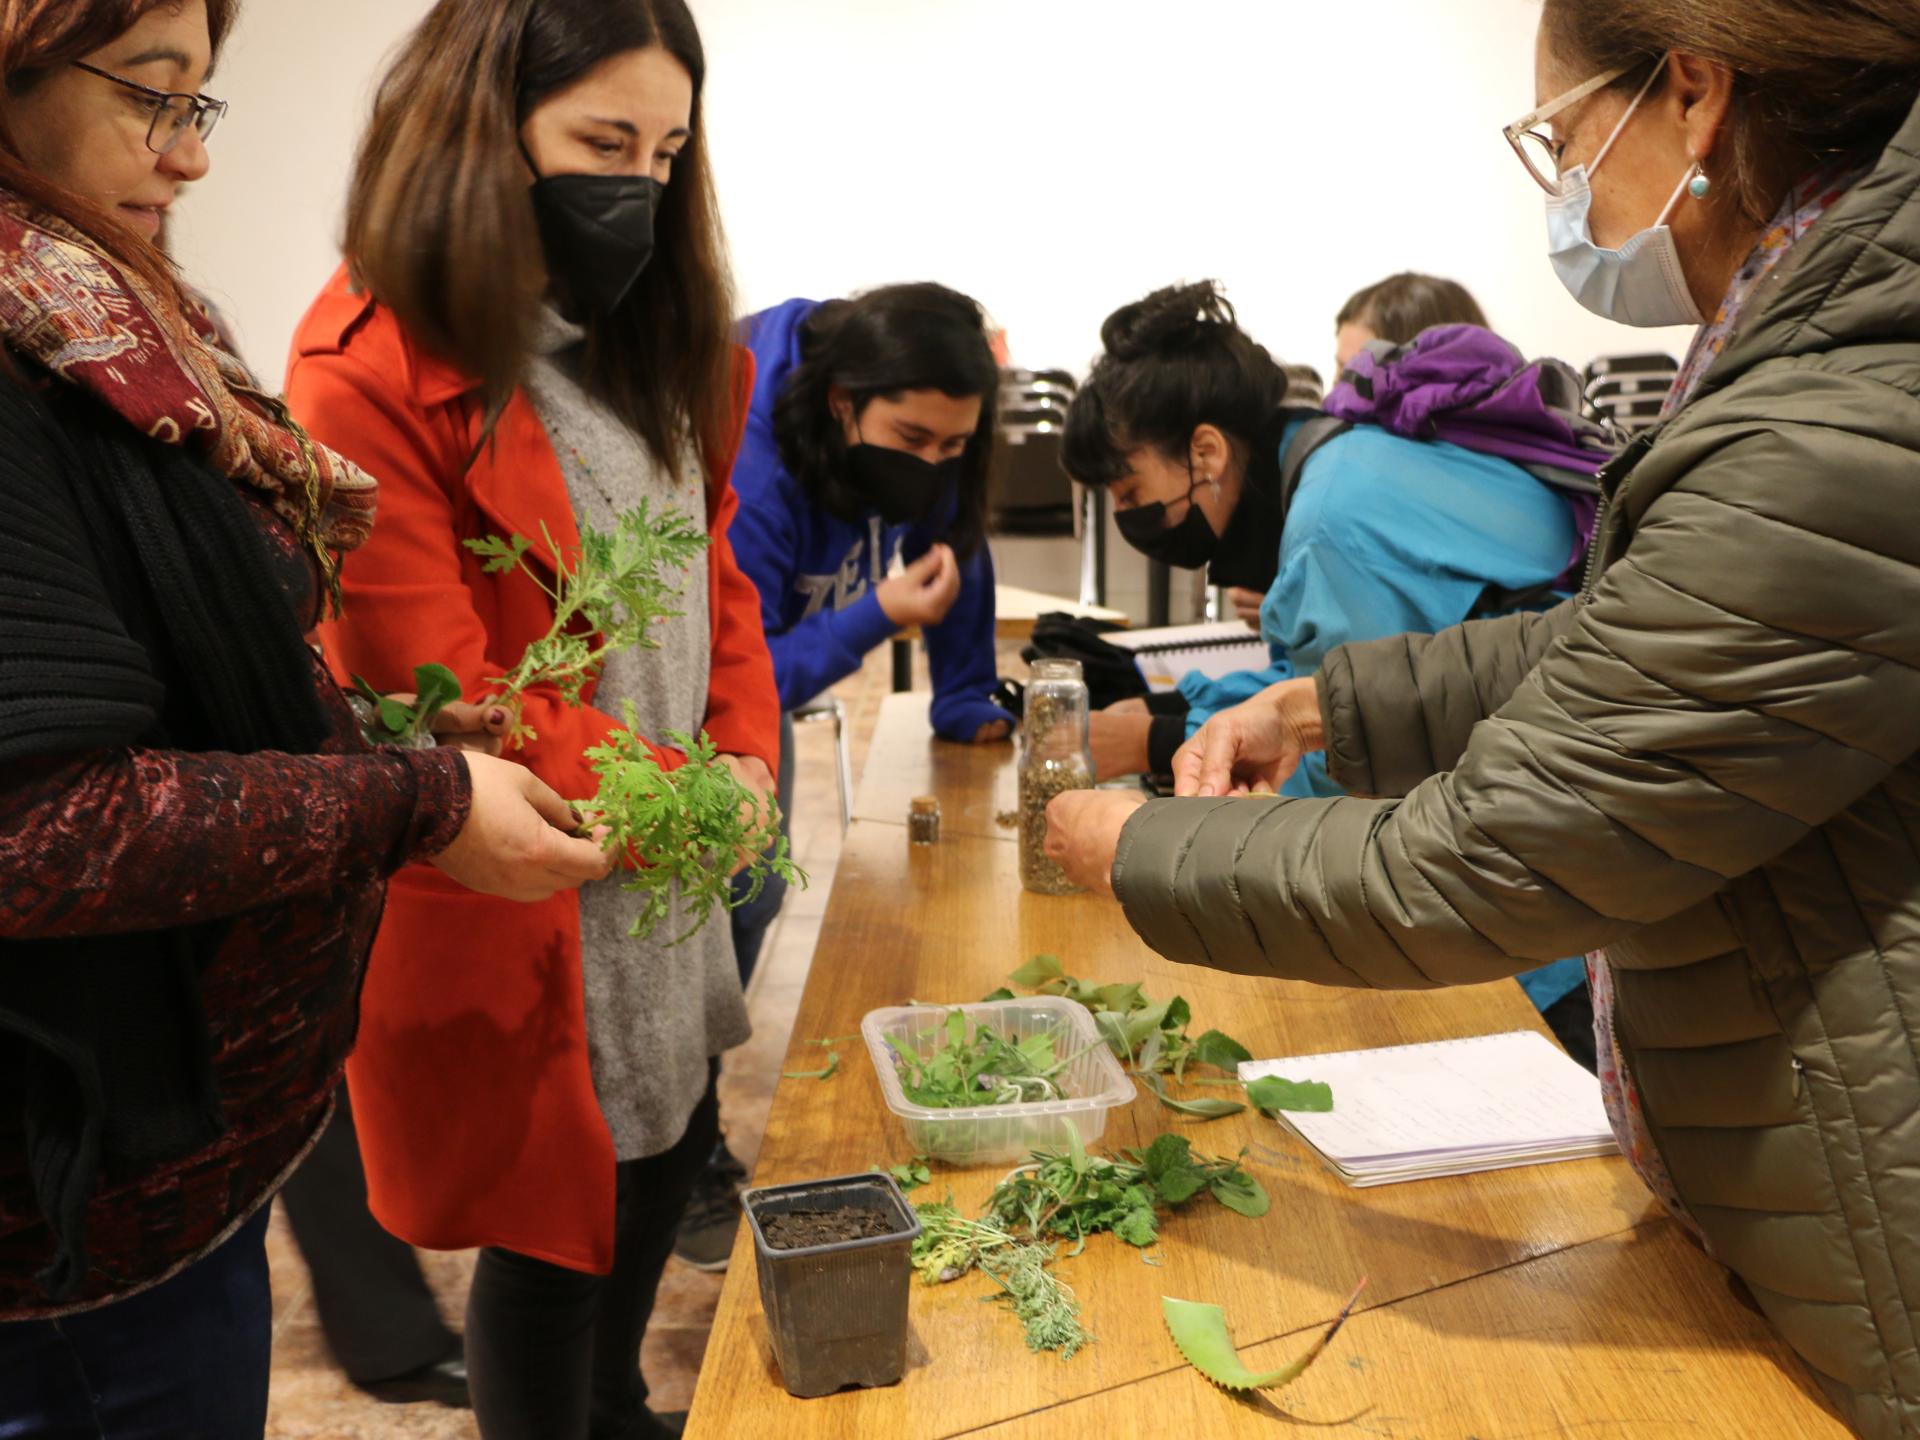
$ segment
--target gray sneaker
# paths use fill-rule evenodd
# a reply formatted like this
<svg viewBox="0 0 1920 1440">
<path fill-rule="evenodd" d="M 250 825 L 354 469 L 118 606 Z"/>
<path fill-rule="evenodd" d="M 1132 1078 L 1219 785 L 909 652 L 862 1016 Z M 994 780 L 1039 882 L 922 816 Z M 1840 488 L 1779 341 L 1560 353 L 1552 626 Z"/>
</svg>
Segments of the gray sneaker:
<svg viewBox="0 0 1920 1440">
<path fill-rule="evenodd" d="M 674 1254 L 682 1262 L 703 1272 L 716 1273 L 726 1271 L 742 1216 L 740 1197 L 748 1178 L 745 1167 L 727 1148 L 723 1139 L 697 1182 L 676 1235 Z"/>
</svg>

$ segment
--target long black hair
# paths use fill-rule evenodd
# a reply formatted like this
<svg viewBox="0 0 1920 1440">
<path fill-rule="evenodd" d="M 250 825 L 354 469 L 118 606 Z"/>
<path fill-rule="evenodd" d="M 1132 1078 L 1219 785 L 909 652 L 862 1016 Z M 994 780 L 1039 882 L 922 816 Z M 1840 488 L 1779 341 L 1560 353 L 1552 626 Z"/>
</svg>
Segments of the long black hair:
<svg viewBox="0 0 1920 1440">
<path fill-rule="evenodd" d="M 482 380 L 490 408 L 498 412 L 523 376 L 548 275 L 523 166 L 518 131 L 530 112 L 614 55 L 659 45 L 683 65 L 693 82 L 692 130 L 657 214 L 655 257 L 615 312 L 588 320 L 585 385 L 639 435 L 664 467 L 678 465 L 680 437 L 690 428 L 710 464 L 726 438 L 733 414 L 733 302 L 730 275 L 702 122 L 707 58 L 686 0 L 440 0 L 402 48 L 380 88 L 350 189 L 345 250 L 356 277 L 426 347 Z"/>
<path fill-rule="evenodd" d="M 1082 484 L 1107 486 L 1128 472 L 1127 456 L 1140 446 L 1152 446 L 1173 459 L 1185 459 L 1195 429 L 1212 423 L 1232 440 L 1249 445 L 1259 438 L 1287 397 L 1289 379 L 1283 367 L 1239 327 L 1232 307 L 1213 281 L 1161 289 L 1111 314 L 1102 327 L 1103 352 L 1069 408 L 1061 461 L 1071 477 Z"/>
<path fill-rule="evenodd" d="M 776 400 L 773 423 L 783 462 L 813 501 L 844 519 L 857 519 L 867 511 L 847 479 L 847 446 L 842 421 L 831 412 L 828 395 L 836 385 L 849 391 L 857 417 L 876 398 L 892 398 L 912 390 L 937 390 L 953 398 L 980 397 L 980 423 L 966 447 L 956 515 L 946 540 L 963 559 L 985 541 L 988 479 L 996 433 L 999 369 L 990 345 L 984 311 L 977 301 L 937 283 L 916 283 L 884 287 L 820 305 L 803 324 L 800 358 Z"/>
</svg>

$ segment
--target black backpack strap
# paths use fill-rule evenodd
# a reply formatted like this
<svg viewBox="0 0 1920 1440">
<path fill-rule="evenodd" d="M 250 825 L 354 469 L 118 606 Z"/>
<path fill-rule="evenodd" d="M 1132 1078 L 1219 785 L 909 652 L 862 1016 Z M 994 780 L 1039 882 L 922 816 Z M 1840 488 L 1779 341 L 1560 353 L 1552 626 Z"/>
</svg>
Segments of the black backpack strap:
<svg viewBox="0 0 1920 1440">
<path fill-rule="evenodd" d="M 1307 461 L 1324 445 L 1353 429 L 1355 422 L 1334 416 L 1317 414 L 1303 422 L 1282 457 L 1278 500 L 1283 525 L 1301 479 Z"/>
</svg>

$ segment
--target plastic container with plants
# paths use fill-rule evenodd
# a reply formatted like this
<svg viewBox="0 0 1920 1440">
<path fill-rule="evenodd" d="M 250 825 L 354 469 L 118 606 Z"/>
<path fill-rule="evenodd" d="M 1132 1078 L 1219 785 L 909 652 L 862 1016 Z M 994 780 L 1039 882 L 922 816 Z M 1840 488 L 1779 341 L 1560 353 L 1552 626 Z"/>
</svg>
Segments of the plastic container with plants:
<svg viewBox="0 0 1920 1440">
<path fill-rule="evenodd" d="M 872 1011 L 863 1020 L 862 1033 L 888 1108 L 901 1122 L 912 1153 L 960 1165 L 1018 1159 L 1032 1151 L 1094 1141 L 1103 1134 L 1110 1111 L 1133 1102 L 1137 1093 L 1084 1007 L 1056 996 L 945 1006 L 914 1005 Z"/>
<path fill-rule="evenodd" d="M 623 888 L 647 897 L 631 933 L 647 935 L 667 916 L 675 887 L 696 922 L 675 944 L 699 930 L 717 908 L 734 908 L 758 896 L 770 874 L 804 886 L 806 877 L 791 861 L 773 801 L 743 788 L 707 738 L 675 732 L 659 738 L 686 754 L 686 764 L 667 770 L 633 732 L 630 706 L 627 725 L 587 754 L 599 784 L 594 796 L 575 805 L 585 828 L 601 832 L 608 853 L 630 861 Z M 617 516 L 612 531 L 581 523 L 578 554 L 566 558 L 543 527 L 544 552 L 522 535 L 466 541 L 490 574 L 519 570 L 549 597 L 555 616 L 548 632 L 528 646 L 520 661 L 477 700 L 506 706 L 516 717 L 507 744 L 517 749 L 538 736 L 523 720 L 519 700 L 534 687 L 552 688 L 566 704 L 578 707 L 608 655 L 628 649 L 657 649 L 652 627 L 681 613 L 674 609 L 687 568 L 709 543 L 694 521 L 676 511 L 656 519 L 644 503 Z M 462 695 L 459 681 L 445 666 L 429 663 L 416 668 L 414 700 L 385 696 L 355 677 L 363 729 L 372 744 L 430 744 L 433 715 Z M 751 884 L 737 897 L 731 884 L 734 869 L 743 859 Z"/>
</svg>

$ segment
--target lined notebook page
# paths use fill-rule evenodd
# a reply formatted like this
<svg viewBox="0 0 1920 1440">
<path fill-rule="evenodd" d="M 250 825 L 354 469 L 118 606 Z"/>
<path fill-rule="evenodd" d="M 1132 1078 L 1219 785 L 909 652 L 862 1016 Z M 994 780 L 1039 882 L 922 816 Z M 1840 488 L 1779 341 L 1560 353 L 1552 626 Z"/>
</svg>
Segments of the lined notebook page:
<svg viewBox="0 0 1920 1440">
<path fill-rule="evenodd" d="M 1325 1114 L 1287 1113 L 1283 1120 L 1343 1170 L 1457 1159 L 1466 1170 L 1476 1158 L 1511 1164 L 1517 1156 L 1610 1147 L 1612 1138 L 1597 1080 L 1538 1032 L 1520 1031 L 1421 1045 L 1252 1062 L 1239 1066 L 1243 1082 L 1271 1075 L 1326 1082 L 1333 1090 L 1334 1110 Z"/>
<path fill-rule="evenodd" d="M 1265 669 L 1272 661 L 1269 648 L 1256 632 L 1239 620 L 1115 633 L 1104 637 L 1117 646 L 1133 651 L 1141 675 L 1152 691 L 1162 694 L 1174 690 L 1183 676 L 1196 671 L 1213 681 L 1240 672 Z"/>
</svg>

